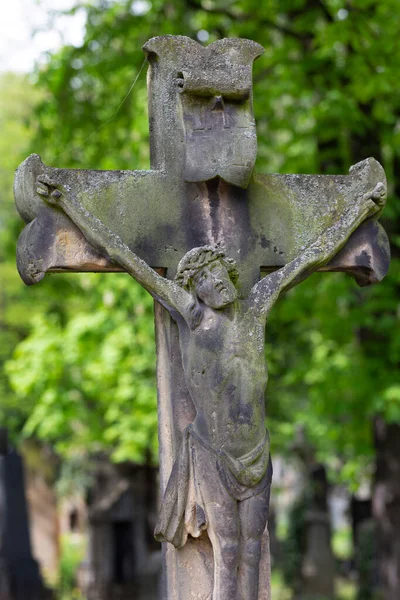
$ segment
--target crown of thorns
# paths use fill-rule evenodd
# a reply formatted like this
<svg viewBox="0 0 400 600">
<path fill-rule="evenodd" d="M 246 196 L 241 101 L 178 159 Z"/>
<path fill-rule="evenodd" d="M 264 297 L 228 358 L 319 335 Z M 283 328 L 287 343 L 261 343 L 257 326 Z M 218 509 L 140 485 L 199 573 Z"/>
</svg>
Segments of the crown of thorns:
<svg viewBox="0 0 400 600">
<path fill-rule="evenodd" d="M 238 276 L 238 272 L 235 259 L 227 258 L 224 251 L 220 248 L 212 246 L 203 246 L 192 249 L 186 253 L 179 263 L 177 273 L 175 280 L 181 287 L 188 288 L 191 280 L 199 270 L 218 259 L 226 268 L 233 283 L 236 283 Z"/>
</svg>

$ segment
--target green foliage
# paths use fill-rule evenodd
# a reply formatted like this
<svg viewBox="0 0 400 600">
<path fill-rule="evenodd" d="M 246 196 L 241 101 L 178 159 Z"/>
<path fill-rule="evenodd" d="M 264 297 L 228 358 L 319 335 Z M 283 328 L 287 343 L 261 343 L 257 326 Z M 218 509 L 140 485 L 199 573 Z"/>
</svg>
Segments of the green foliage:
<svg viewBox="0 0 400 600">
<path fill-rule="evenodd" d="M 373 446 L 371 420 L 376 413 L 384 414 L 387 421 L 399 422 L 398 403 L 396 396 L 398 373 L 396 368 L 399 358 L 398 336 L 394 335 L 399 320 L 396 313 L 398 281 L 396 260 L 384 283 L 370 289 L 356 290 L 353 282 L 339 274 L 331 275 L 317 274 L 280 302 L 269 324 L 270 337 L 266 352 L 272 359 L 269 389 L 269 411 L 273 419 L 270 426 L 276 437 L 276 443 L 290 446 L 296 427 L 302 426 L 308 439 L 318 448 L 319 456 L 345 482 L 355 484 L 370 473 L 373 462 Z"/>
<path fill-rule="evenodd" d="M 83 560 L 84 556 L 84 549 L 81 541 L 77 542 L 77 540 L 68 536 L 63 536 L 61 543 L 61 554 L 56 592 L 56 598 L 59 600 L 84 600 L 77 587 L 76 576 L 79 566 Z"/>
<path fill-rule="evenodd" d="M 281 573 L 276 569 L 272 572 L 271 581 L 271 595 L 278 600 L 291 600 L 292 594 L 290 590 L 286 586 L 283 581 Z"/>
<path fill-rule="evenodd" d="M 0 77 L 1 94 L 0 99 L 0 128 L 1 132 L 0 141 L 0 261 L 10 257 L 15 243 L 15 238 L 18 234 L 21 227 L 13 202 L 13 193 L 12 195 L 14 172 L 17 164 L 25 158 L 32 130 L 32 111 L 34 106 L 40 99 L 42 95 L 39 89 L 33 87 L 28 77 L 10 73 L 2 73 Z"/>
<path fill-rule="evenodd" d="M 35 134 L 31 146 L 49 165 L 86 168 L 145 168 L 149 167 L 145 75 L 143 71 L 126 101 L 122 102 L 143 63 L 142 44 L 153 35 L 182 34 L 195 37 L 200 30 L 212 41 L 225 36 L 251 37 L 267 49 L 254 66 L 254 99 L 259 141 L 258 171 L 345 173 L 351 164 L 371 155 L 382 161 L 389 176 L 390 195 L 384 223 L 391 235 L 395 257 L 389 276 L 377 287 L 361 290 L 343 274 L 319 274 L 292 291 L 278 304 L 268 324 L 266 351 L 271 375 L 268 391 L 268 421 L 276 451 L 290 450 L 296 425 L 301 424 L 318 451 L 318 458 L 328 463 L 332 474 L 353 485 L 373 470 L 372 416 L 378 412 L 391 422 L 400 421 L 400 383 L 397 372 L 400 350 L 398 327 L 400 187 L 400 99 L 398 91 L 400 57 L 399 28 L 400 7 L 397 0 L 268 0 L 264 1 L 178 0 L 149 2 L 147 12 L 132 0 L 77 2 L 75 9 L 87 12 L 86 37 L 81 47 L 63 47 L 37 72 L 39 97 L 33 125 Z M 7 369 L 15 392 L 2 379 L 6 400 L 0 408 L 0 420 L 7 419 L 14 431 L 49 439 L 65 455 L 101 449 L 111 451 L 115 459 L 145 460 L 150 450 L 154 457 L 156 442 L 154 356 L 150 299 L 125 276 L 53 276 L 33 290 L 24 290 L 11 273 L 13 267 L 8 261 L 0 266 L 6 280 L 6 328 L 2 329 L 1 360 L 9 356 L 11 347 L 30 334 L 18 347 Z M 8 226 L 0 228 L 14 240 L 17 232 Z M 4 143 L 14 138 L 15 130 L 8 130 Z M 30 326 L 25 314 L 34 317 Z"/>
<path fill-rule="evenodd" d="M 352 556 L 353 548 L 352 535 L 352 531 L 349 524 L 334 531 L 332 537 L 332 546 L 334 555 L 340 560 L 350 560 Z"/>
<path fill-rule="evenodd" d="M 20 427 L 26 417 L 10 387 L 3 368 L 4 363 L 10 356 L 14 348 L 29 332 L 29 324 L 25 316 L 30 312 L 45 309 L 45 304 L 32 306 L 32 298 L 27 294 L 15 268 L 15 242 L 23 225 L 14 207 L 13 196 L 13 180 L 15 167 L 27 155 L 32 128 L 32 108 L 41 98 L 41 91 L 33 87 L 28 77 L 9 73 L 0 74 L 1 98 L 0 103 L 0 283 L 0 423 L 9 425 L 12 436 Z M 46 295 L 43 289 L 36 294 L 36 298 L 42 298 Z"/>
<path fill-rule="evenodd" d="M 86 297 L 85 310 L 71 307 L 65 320 L 53 313 L 49 316 L 39 315 L 34 319 L 31 333 L 18 347 L 6 370 L 20 403 L 29 398 L 31 404 L 24 430 L 25 435 L 35 435 L 52 443 L 61 455 L 110 450 L 117 461 L 130 460 L 141 462 L 150 451 L 155 459 L 157 447 L 154 342 L 152 316 L 152 298 L 125 274 L 114 274 L 112 290 L 106 276 L 80 276 L 80 294 Z"/>
</svg>

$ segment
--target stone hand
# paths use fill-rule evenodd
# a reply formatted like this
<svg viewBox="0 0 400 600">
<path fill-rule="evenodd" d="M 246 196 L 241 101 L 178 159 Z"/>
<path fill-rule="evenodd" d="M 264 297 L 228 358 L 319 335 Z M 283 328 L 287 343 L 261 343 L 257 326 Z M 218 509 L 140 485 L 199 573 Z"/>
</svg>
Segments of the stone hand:
<svg viewBox="0 0 400 600">
<path fill-rule="evenodd" d="M 59 205 L 60 201 L 62 197 L 61 185 L 57 182 L 46 175 L 39 175 L 36 180 L 36 191 L 47 203 L 55 205 Z"/>
<path fill-rule="evenodd" d="M 378 182 L 375 187 L 371 190 L 364 194 L 362 199 L 364 203 L 370 206 L 371 215 L 383 209 L 385 202 L 387 193 L 387 189 L 386 184 L 382 182 Z"/>
</svg>

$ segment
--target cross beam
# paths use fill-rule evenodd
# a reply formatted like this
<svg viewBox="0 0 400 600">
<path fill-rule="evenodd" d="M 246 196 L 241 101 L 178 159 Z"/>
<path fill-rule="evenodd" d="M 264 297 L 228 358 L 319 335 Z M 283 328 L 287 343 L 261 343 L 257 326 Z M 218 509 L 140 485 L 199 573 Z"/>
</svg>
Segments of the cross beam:
<svg viewBox="0 0 400 600">
<path fill-rule="evenodd" d="M 253 173 L 256 151 L 256 131 L 252 108 L 252 63 L 264 50 L 253 41 L 232 39 L 221 40 L 205 48 L 191 39 L 180 36 L 166 36 L 150 40 L 144 47 L 149 63 L 149 104 L 151 171 L 97 171 L 56 169 L 45 166 L 37 155 L 30 156 L 18 169 L 15 181 L 15 195 L 17 208 L 28 226 L 23 233 L 18 251 L 18 266 L 25 283 L 34 283 L 48 271 L 67 270 L 116 270 L 104 258 L 96 255 L 67 217 L 45 204 L 36 193 L 35 177 L 45 174 L 67 185 L 85 208 L 104 222 L 136 253 L 152 266 L 168 268 L 168 276 L 173 277 L 179 260 L 190 248 L 206 244 L 223 244 L 231 258 L 239 259 L 242 285 L 248 288 L 259 276 L 260 268 L 268 271 L 281 267 L 318 236 L 341 209 L 385 179 L 382 167 L 372 158 L 350 168 L 350 175 L 262 175 Z M 382 279 L 388 269 L 388 242 L 382 227 L 370 224 L 352 237 L 352 250 L 337 257 L 327 269 L 349 271 L 364 285 Z"/>
<path fill-rule="evenodd" d="M 283 266 L 322 233 L 341 209 L 386 179 L 383 170 L 375 159 L 368 159 L 352 167 L 349 175 L 253 175 L 246 190 L 216 179 L 200 183 L 187 183 L 161 171 L 96 171 L 59 169 L 45 166 L 37 155 L 31 155 L 18 169 L 15 182 L 15 194 L 18 210 L 28 226 L 23 230 L 18 246 L 18 270 L 27 285 L 40 281 L 46 272 L 69 271 L 117 271 L 121 269 L 94 250 L 81 233 L 65 214 L 45 204 L 36 193 L 36 177 L 44 174 L 70 188 L 81 204 L 124 240 L 128 246 L 154 268 L 166 268 L 169 277 L 173 278 L 180 258 L 191 248 L 207 244 L 221 244 L 230 256 L 238 260 L 242 290 L 249 288 L 259 276 L 260 271 L 270 272 Z M 353 274 L 359 284 L 364 285 L 381 280 L 387 272 L 389 261 L 387 236 L 379 223 L 374 220 L 364 224 L 354 233 L 345 247 L 327 266 L 320 268 L 325 271 L 344 271 Z"/>
</svg>

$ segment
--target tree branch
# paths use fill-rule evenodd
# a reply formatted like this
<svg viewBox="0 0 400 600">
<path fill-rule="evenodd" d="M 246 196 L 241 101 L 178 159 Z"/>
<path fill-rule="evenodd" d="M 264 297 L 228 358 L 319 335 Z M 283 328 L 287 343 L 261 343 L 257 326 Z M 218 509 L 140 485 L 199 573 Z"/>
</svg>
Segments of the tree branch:
<svg viewBox="0 0 400 600">
<path fill-rule="evenodd" d="M 334 18 L 333 17 L 324 3 L 323 0 L 316 0 L 316 3 L 317 5 L 322 11 L 327 20 L 331 23 L 334 22 Z"/>
<path fill-rule="evenodd" d="M 236 21 L 244 23 L 253 19 L 253 16 L 247 14 L 230 11 L 228 8 L 206 8 L 200 3 L 193 0 L 189 0 L 188 4 L 191 8 L 204 11 L 209 14 L 224 16 Z M 269 19 L 264 18 L 258 21 L 259 26 L 265 26 L 276 30 L 283 34 L 287 35 L 296 39 L 304 43 L 306 36 L 291 29 L 283 25 L 280 25 Z"/>
</svg>

